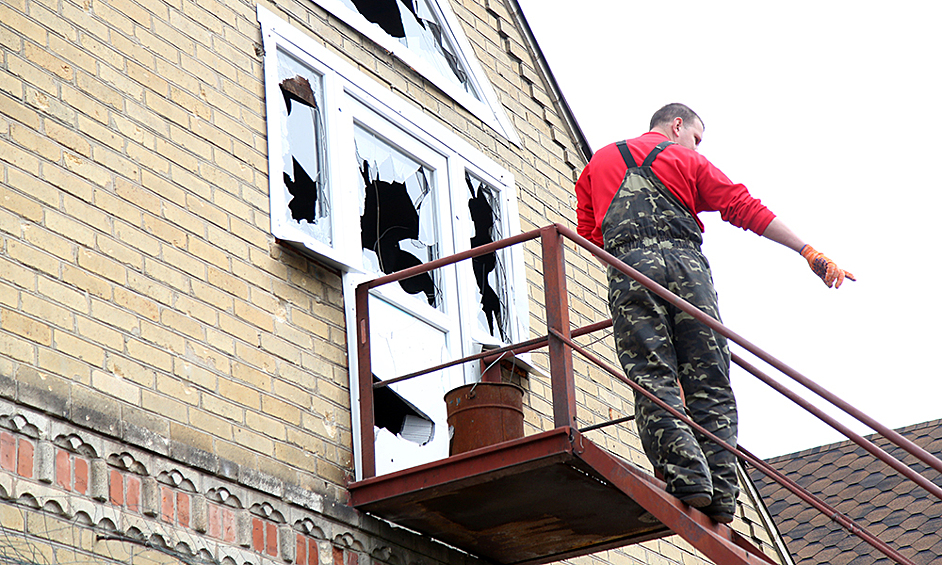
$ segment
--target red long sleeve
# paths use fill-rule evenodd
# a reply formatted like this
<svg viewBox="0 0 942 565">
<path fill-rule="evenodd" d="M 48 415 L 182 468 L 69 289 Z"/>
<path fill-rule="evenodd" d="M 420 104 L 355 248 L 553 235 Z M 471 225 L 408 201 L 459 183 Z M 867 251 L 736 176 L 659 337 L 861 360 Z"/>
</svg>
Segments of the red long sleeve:
<svg viewBox="0 0 942 565">
<path fill-rule="evenodd" d="M 761 235 L 776 216 L 757 199 L 752 197 L 744 185 L 733 182 L 707 159 L 698 153 L 678 145 L 671 145 L 658 156 L 652 167 L 653 171 L 662 182 L 693 214 L 702 231 L 703 225 L 697 215 L 701 212 L 719 211 L 723 220 Z M 601 224 L 628 168 L 616 146 L 611 144 L 597 151 L 576 182 L 578 233 L 597 244 L 602 246 Z M 640 163 L 657 144 L 667 139 L 662 133 L 650 132 L 627 142 L 635 161 Z"/>
</svg>

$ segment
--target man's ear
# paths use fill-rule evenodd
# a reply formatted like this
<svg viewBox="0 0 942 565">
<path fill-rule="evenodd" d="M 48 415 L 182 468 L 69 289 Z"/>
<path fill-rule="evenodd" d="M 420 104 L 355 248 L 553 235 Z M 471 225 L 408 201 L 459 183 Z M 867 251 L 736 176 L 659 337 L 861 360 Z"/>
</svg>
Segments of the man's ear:
<svg viewBox="0 0 942 565">
<path fill-rule="evenodd" d="M 669 130 L 672 136 L 671 140 L 674 141 L 679 137 L 681 129 L 683 128 L 683 119 L 680 117 L 675 117 L 671 122 Z"/>
</svg>

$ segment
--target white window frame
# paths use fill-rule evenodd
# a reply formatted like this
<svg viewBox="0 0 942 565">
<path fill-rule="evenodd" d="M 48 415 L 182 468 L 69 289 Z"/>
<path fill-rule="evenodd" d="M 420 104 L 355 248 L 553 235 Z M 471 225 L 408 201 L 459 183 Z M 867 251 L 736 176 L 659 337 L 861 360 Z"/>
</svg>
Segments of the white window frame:
<svg viewBox="0 0 942 565">
<path fill-rule="evenodd" d="M 452 187 L 466 187 L 465 174 L 469 173 L 483 181 L 499 192 L 501 224 L 506 238 L 520 233 L 517 197 L 513 181 L 504 177 L 508 173 L 501 168 L 480 167 L 481 163 L 473 163 L 457 157 L 453 169 Z M 510 303 L 508 307 L 511 313 L 510 338 L 508 343 L 521 341 L 529 335 L 528 319 L 520 315 L 529 311 L 528 297 L 523 264 L 523 249 L 520 244 L 497 251 L 507 265 L 507 284 Z M 462 319 L 467 321 L 462 326 L 465 355 L 479 353 L 483 345 L 504 345 L 497 338 L 478 328 L 477 321 L 478 304 L 470 298 L 476 296 L 478 291 L 471 260 L 458 263 L 459 295 L 466 298 L 460 302 Z M 455 245 L 455 253 L 470 249 L 470 240 L 475 229 L 468 214 L 459 217 L 456 213 L 453 218 Z M 468 363 L 465 367 L 467 381 L 471 382 L 480 378 L 480 367 Z M 521 357 L 529 364 L 529 354 Z M 466 206 L 463 200 L 458 202 L 457 206 Z"/>
<path fill-rule="evenodd" d="M 356 477 L 363 477 L 359 444 L 359 414 L 355 297 L 355 285 L 378 276 L 364 268 L 360 243 L 357 171 L 353 166 L 354 122 L 359 123 L 437 172 L 439 217 L 440 227 L 451 225 L 451 237 L 441 233 L 440 252 L 441 257 L 469 249 L 473 228 L 465 199 L 454 197 L 467 194 L 465 178 L 466 170 L 500 192 L 501 220 L 504 238 L 520 234 L 516 189 L 513 175 L 461 138 L 332 53 L 286 21 L 260 5 L 256 8 L 263 39 L 268 112 L 270 192 L 283 194 L 281 126 L 270 121 L 281 115 L 277 104 L 283 104 L 277 74 L 277 58 L 279 50 L 299 60 L 321 76 L 326 134 L 326 183 L 332 211 L 332 245 L 328 246 L 302 233 L 291 232 L 293 238 L 285 238 L 272 230 L 276 237 L 286 239 L 318 259 L 339 269 L 343 274 L 343 291 L 346 322 Z M 404 293 L 375 288 L 373 295 L 448 333 L 453 358 L 480 352 L 482 343 L 494 343 L 494 338 L 477 329 L 474 279 L 469 260 L 446 272 L 441 281 L 442 308 L 434 308 Z M 510 308 L 513 321 L 509 342 L 517 342 L 529 336 L 529 309 L 522 246 L 518 245 L 502 250 L 507 266 Z M 480 379 L 480 367 L 468 364 L 464 370 L 465 383 Z"/>
<path fill-rule="evenodd" d="M 272 210 L 270 215 L 272 233 L 275 237 L 312 253 L 326 263 L 343 271 L 361 271 L 361 263 L 358 238 L 337 221 L 341 218 L 347 218 L 356 213 L 350 206 L 356 206 L 356 197 L 344 183 L 338 181 L 332 155 L 337 155 L 343 141 L 343 129 L 338 122 L 341 114 L 336 111 L 338 100 L 343 97 L 342 87 L 335 73 L 318 59 L 298 47 L 298 43 L 284 36 L 296 35 L 297 31 L 271 13 L 259 8 L 258 16 L 264 30 L 267 24 L 269 32 L 262 35 L 266 58 L 264 67 L 266 99 L 266 112 L 268 117 L 269 187 Z M 310 236 L 298 223 L 288 220 L 280 210 L 288 206 L 282 176 L 285 141 L 281 136 L 282 126 L 274 120 L 281 116 L 283 100 L 279 85 L 277 58 L 279 51 L 291 56 L 320 76 L 321 80 L 324 130 L 321 134 L 326 137 L 327 151 L 322 167 L 325 188 L 333 217 L 331 224 L 331 241 L 329 245 Z M 271 25 L 279 26 L 277 32 Z"/>
<path fill-rule="evenodd" d="M 498 97 L 486 74 L 475 56 L 472 46 L 462 30 L 460 22 L 447 3 L 436 0 L 429 0 L 429 4 L 442 25 L 442 30 L 456 50 L 455 55 L 464 67 L 471 85 L 480 96 L 480 100 L 442 76 L 438 70 L 395 38 L 387 34 L 384 30 L 338 0 L 311 0 L 374 42 L 393 54 L 433 83 L 446 94 L 510 141 L 519 147 L 521 142 Z"/>
<path fill-rule="evenodd" d="M 436 200 L 437 215 L 436 220 L 440 241 L 439 256 L 444 257 L 455 253 L 452 243 L 443 237 L 442 229 L 450 220 L 451 200 L 448 188 L 450 184 L 447 159 L 427 145 L 356 99 L 348 98 L 344 104 L 343 133 L 350 133 L 348 138 L 345 134 L 346 161 L 343 154 L 335 161 L 339 166 L 338 177 L 345 186 L 356 186 L 356 179 L 350 177 L 357 173 L 353 168 L 354 124 L 375 134 L 394 147 L 427 166 L 435 172 L 437 185 L 434 196 Z M 437 307 L 430 306 L 421 295 L 410 296 L 394 283 L 373 289 L 372 293 L 442 330 L 453 331 L 455 336 L 460 335 L 460 317 L 455 315 L 459 310 L 457 284 L 452 269 L 443 269 L 438 283 L 443 303 Z M 360 269 L 348 275 L 346 283 L 355 285 L 383 275 L 365 268 L 361 262 Z M 356 216 L 349 218 L 359 222 L 358 208 Z"/>
</svg>

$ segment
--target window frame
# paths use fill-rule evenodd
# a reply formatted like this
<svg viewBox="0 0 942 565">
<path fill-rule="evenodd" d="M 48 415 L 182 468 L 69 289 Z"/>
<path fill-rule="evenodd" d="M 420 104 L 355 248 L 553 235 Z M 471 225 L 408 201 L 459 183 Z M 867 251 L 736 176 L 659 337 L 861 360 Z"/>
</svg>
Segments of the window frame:
<svg viewBox="0 0 942 565">
<path fill-rule="evenodd" d="M 508 237 L 521 233 L 514 175 L 453 132 L 319 44 L 315 39 L 260 5 L 256 7 L 265 51 L 264 70 L 269 126 L 269 172 L 269 191 L 284 191 L 281 129 L 274 105 L 283 104 L 276 70 L 279 53 L 289 54 L 321 76 L 326 142 L 326 183 L 332 212 L 332 245 L 300 237 L 285 240 L 341 272 L 346 328 L 356 475 L 362 477 L 362 464 L 359 446 L 359 403 L 356 332 L 355 285 L 377 276 L 364 268 L 360 241 L 357 172 L 353 167 L 354 123 L 360 123 L 390 143 L 421 162 L 435 161 L 438 187 L 441 257 L 469 249 L 473 229 L 467 204 L 467 195 L 466 171 L 500 192 L 502 235 Z M 449 333 L 449 348 L 454 358 L 479 352 L 483 343 L 495 343 L 477 331 L 477 306 L 467 285 L 476 285 L 469 260 L 453 266 L 443 278 L 444 308 L 440 310 L 404 295 L 374 288 L 372 295 L 406 311 L 430 325 Z M 501 250 L 507 263 L 508 305 L 513 321 L 508 343 L 529 337 L 529 308 L 522 245 Z M 478 364 L 466 364 L 462 374 L 466 383 L 481 379 Z M 426 151 L 439 157 L 423 158 Z M 273 220 L 272 233 L 279 237 Z M 442 229 L 448 224 L 450 236 Z M 414 143 L 425 148 L 416 151 Z M 356 224 L 357 229 L 343 227 Z"/>
<path fill-rule="evenodd" d="M 529 335 L 529 324 L 519 313 L 528 312 L 528 298 L 523 263 L 523 246 L 517 245 L 497 251 L 507 266 L 506 283 L 510 302 L 507 306 L 513 321 L 509 327 L 510 336 L 508 341 L 503 342 L 478 328 L 477 319 L 478 307 L 470 297 L 476 296 L 477 288 L 471 261 L 463 261 L 457 265 L 458 271 L 459 293 L 464 299 L 460 301 L 462 319 L 474 322 L 462 324 L 463 340 L 466 345 L 465 354 L 478 353 L 483 345 L 507 344 L 520 341 Z M 489 170 L 459 157 L 453 168 L 452 186 L 466 187 L 465 174 L 469 173 L 499 192 L 500 216 L 505 238 L 520 234 L 517 195 L 513 181 L 508 185 L 502 175 L 506 172 L 501 169 Z M 453 218 L 453 229 L 455 253 L 471 249 L 470 242 L 474 229 L 470 216 Z M 479 367 L 466 366 L 466 377 L 469 383 L 480 374 Z M 524 355 L 524 359 L 529 363 L 529 355 Z"/>
<path fill-rule="evenodd" d="M 282 99 L 277 61 L 280 52 L 287 54 L 320 75 L 322 92 L 324 130 L 322 134 L 326 139 L 326 149 L 322 165 L 325 187 L 333 218 L 346 218 L 350 215 L 350 198 L 342 191 L 343 184 L 338 181 L 332 156 L 337 155 L 343 141 L 339 113 L 331 110 L 342 96 L 342 87 L 335 73 L 319 59 L 300 47 L 296 30 L 284 28 L 289 24 L 260 8 L 258 16 L 263 28 L 263 44 L 265 51 L 264 74 L 265 78 L 266 110 L 268 125 L 269 191 L 271 207 L 288 205 L 282 178 L 284 147 L 281 123 L 273 124 L 273 120 L 280 118 Z M 271 231 L 276 238 L 310 252 L 329 265 L 342 271 L 360 271 L 359 242 L 334 219 L 331 223 L 331 243 L 327 244 L 312 237 L 294 222 L 284 220 L 284 215 L 270 210 Z"/>
<path fill-rule="evenodd" d="M 348 157 L 354 146 L 355 126 L 360 127 L 374 133 L 395 148 L 436 171 L 436 221 L 439 239 L 443 239 L 442 227 L 450 218 L 451 207 L 448 159 L 426 144 L 359 101 L 354 99 L 347 99 L 344 105 L 344 114 L 350 122 L 344 131 L 349 133 L 345 146 Z M 392 284 L 373 289 L 372 294 L 412 314 L 437 328 L 460 335 L 457 320 L 454 314 L 459 312 L 458 285 L 451 269 L 442 269 L 440 287 L 443 303 L 441 307 L 433 307 L 417 296 L 410 296 Z M 384 275 L 367 269 L 361 263 L 359 269 L 348 277 L 358 279 L 357 284 Z M 356 187 L 355 171 L 349 167 L 341 166 L 338 175 L 345 186 Z M 450 241 L 442 241 L 439 253 L 442 257 L 454 254 L 454 247 Z M 353 158 L 346 161 L 341 153 L 337 163 L 353 163 Z"/>
<path fill-rule="evenodd" d="M 472 86 L 480 95 L 480 100 L 466 92 L 444 77 L 428 62 L 376 25 L 338 0 L 310 0 L 388 51 L 421 74 L 447 95 L 518 147 L 522 144 L 494 89 L 477 59 L 469 41 L 463 32 L 459 20 L 447 3 L 436 0 L 427 0 L 441 23 L 442 30 L 456 50 L 455 55 L 465 68 Z"/>
</svg>

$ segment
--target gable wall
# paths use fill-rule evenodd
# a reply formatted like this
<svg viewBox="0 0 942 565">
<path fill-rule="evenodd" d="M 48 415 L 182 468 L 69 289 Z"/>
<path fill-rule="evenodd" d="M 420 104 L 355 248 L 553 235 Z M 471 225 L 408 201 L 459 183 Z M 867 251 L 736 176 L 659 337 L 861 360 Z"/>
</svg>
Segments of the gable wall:
<svg viewBox="0 0 942 565">
<path fill-rule="evenodd" d="M 254 1 L 13 0 L 0 5 L 0 405 L 3 526 L 19 532 L 32 520 L 44 523 L 49 537 L 64 523 L 139 531 L 236 563 L 259 558 L 299 562 L 320 551 L 314 562 L 354 565 L 362 558 L 387 562 L 468 560 L 455 552 L 396 531 L 347 509 L 345 484 L 353 473 L 349 382 L 340 274 L 275 242 L 269 234 L 267 144 L 260 37 Z M 467 141 L 515 175 L 523 232 L 555 221 L 574 226 L 573 178 L 584 165 L 507 5 L 493 0 L 452 2 L 453 9 L 519 136 L 520 148 L 499 135 L 396 58 L 312 3 L 287 0 L 263 4 L 326 48 Z M 577 327 L 607 317 L 603 272 L 586 253 L 569 252 L 571 322 Z M 577 359 L 580 414 L 588 424 L 631 412 L 626 388 Z M 689 546 L 665 540 L 598 557 L 613 562 L 689 562 Z M 551 428 L 548 380 L 535 375 L 529 384 L 527 433 Z M 534 335 L 544 328 L 538 246 L 529 245 L 525 256 Z M 645 464 L 632 430 L 620 427 L 593 438 L 639 464 Z M 85 540 L 47 551 L 77 551 L 134 562 L 126 544 L 97 541 Z M 611 357 L 605 341 L 592 347 Z"/>
</svg>

